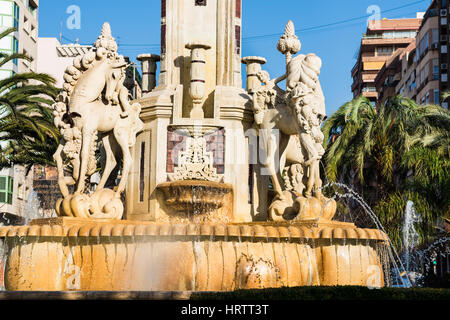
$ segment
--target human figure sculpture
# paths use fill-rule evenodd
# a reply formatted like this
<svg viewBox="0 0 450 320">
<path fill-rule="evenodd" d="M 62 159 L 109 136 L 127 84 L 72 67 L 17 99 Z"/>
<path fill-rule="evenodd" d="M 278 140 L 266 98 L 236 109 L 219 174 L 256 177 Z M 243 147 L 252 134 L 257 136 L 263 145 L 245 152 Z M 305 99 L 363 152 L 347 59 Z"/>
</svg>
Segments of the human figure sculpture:
<svg viewBox="0 0 450 320">
<path fill-rule="evenodd" d="M 298 120 L 300 141 L 305 154 L 305 164 L 308 168 L 308 180 L 306 192 L 306 196 L 310 197 L 313 191 L 319 194 L 322 183 L 320 176 L 319 164 L 324 152 L 322 145 L 324 137 L 320 129 L 322 121 L 326 118 L 325 111 L 325 104 L 322 91 L 319 80 L 320 69 L 322 64 L 321 59 L 313 54 L 309 54 L 305 56 L 300 55 L 292 60 L 288 65 L 286 77 L 288 98 L 290 103 L 294 110 Z"/>
<path fill-rule="evenodd" d="M 324 197 L 321 192 L 322 182 L 320 178 L 320 161 L 325 151 L 322 145 L 324 138 L 320 128 L 322 122 L 326 119 L 325 108 L 325 101 L 319 78 L 322 62 L 320 58 L 313 54 L 299 55 L 293 58 L 292 55 L 297 53 L 301 47 L 300 42 L 295 34 L 293 22 L 289 21 L 278 44 L 279 51 L 286 55 L 286 73 L 278 78 L 271 80 L 267 72 L 263 71 L 258 74 L 262 86 L 253 92 L 253 106 L 256 124 L 259 128 L 262 145 L 266 150 L 267 157 L 263 164 L 269 171 L 276 196 L 269 209 L 272 220 L 283 220 L 287 216 L 305 216 L 309 218 L 321 215 L 329 219 L 335 214 L 335 204 Z M 274 142 L 271 136 L 274 129 L 279 130 L 279 142 Z M 286 79 L 286 91 L 279 88 L 277 84 Z M 284 172 L 283 177 L 277 169 L 277 161 Z M 328 207 L 322 211 L 321 204 Z"/>
<path fill-rule="evenodd" d="M 137 133 L 142 130 L 143 124 L 139 117 L 141 107 L 138 103 L 130 104 L 126 90 L 123 84 L 125 70 L 127 66 L 124 57 L 117 53 L 117 44 L 112 36 L 109 24 L 105 22 L 100 36 L 96 42 L 94 48 L 82 57 L 75 59 L 74 64 L 67 69 L 64 77 L 65 83 L 54 107 L 55 125 L 60 129 L 63 139 L 54 156 L 58 169 L 58 182 L 63 198 L 57 204 L 57 213 L 61 216 L 69 216 L 85 218 L 108 218 L 121 219 L 124 210 L 120 195 L 125 189 L 132 162 L 130 149 L 135 143 Z M 106 154 L 106 160 L 103 166 L 101 179 L 94 193 L 90 196 L 86 183 L 86 178 L 93 174 L 97 169 L 96 150 L 99 136 Z M 119 148 L 123 157 L 122 177 L 118 186 L 113 190 L 104 188 L 113 170 L 117 166 Z M 68 161 L 72 167 L 72 176 L 66 176 L 64 165 Z M 69 188 L 72 184 L 76 188 L 73 195 L 69 193 Z"/>
</svg>

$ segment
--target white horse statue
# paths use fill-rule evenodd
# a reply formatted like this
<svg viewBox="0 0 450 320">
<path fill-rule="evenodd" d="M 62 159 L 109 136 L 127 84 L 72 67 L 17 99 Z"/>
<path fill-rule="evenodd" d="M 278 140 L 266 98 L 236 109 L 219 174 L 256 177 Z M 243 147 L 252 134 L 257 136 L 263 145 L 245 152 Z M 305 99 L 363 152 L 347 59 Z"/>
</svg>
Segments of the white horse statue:
<svg viewBox="0 0 450 320">
<path fill-rule="evenodd" d="M 110 25 L 105 23 L 93 49 L 81 57 L 76 58 L 73 65 L 67 68 L 64 77 L 65 82 L 63 89 L 54 106 L 55 124 L 60 130 L 63 138 L 59 147 L 54 156 L 58 169 L 58 182 L 63 198 L 58 201 L 56 210 L 58 215 L 83 218 L 98 218 L 121 219 L 124 210 L 120 195 L 125 190 L 132 163 L 130 148 L 135 144 L 137 133 L 142 130 L 143 124 L 139 117 L 141 107 L 138 103 L 130 104 L 127 89 L 124 85 L 127 63 L 124 57 L 117 52 L 118 47 L 111 33 Z M 101 179 L 94 193 L 89 195 L 88 185 L 85 180 L 97 171 L 97 136 L 100 136 L 106 156 L 106 160 L 102 170 Z M 113 190 L 104 188 L 119 159 L 120 152 L 123 158 L 120 184 Z M 65 164 L 70 164 L 72 171 L 71 177 L 65 175 Z M 68 186 L 75 186 L 75 194 L 70 194 Z"/>
</svg>

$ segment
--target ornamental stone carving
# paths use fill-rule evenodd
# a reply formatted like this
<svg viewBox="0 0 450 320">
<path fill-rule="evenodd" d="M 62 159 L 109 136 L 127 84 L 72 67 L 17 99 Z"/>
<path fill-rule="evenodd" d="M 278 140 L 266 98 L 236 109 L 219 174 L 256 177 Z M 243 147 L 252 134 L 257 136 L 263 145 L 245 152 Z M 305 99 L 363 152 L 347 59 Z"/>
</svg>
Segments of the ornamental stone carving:
<svg viewBox="0 0 450 320">
<path fill-rule="evenodd" d="M 255 122 L 259 129 L 263 147 L 267 156 L 264 164 L 270 175 L 276 196 L 269 210 L 270 217 L 274 220 L 288 220 L 296 217 L 300 219 L 310 219 L 323 218 L 330 219 L 334 216 L 336 205 L 334 201 L 324 197 L 321 192 L 322 182 L 320 178 L 319 164 L 325 151 L 322 145 L 324 138 L 320 128 L 323 121 L 326 117 L 325 110 L 325 101 L 319 79 L 322 62 L 320 58 L 314 54 L 292 56 L 301 50 L 301 44 L 295 33 L 294 23 L 290 20 L 286 25 L 284 34 L 280 39 L 277 45 L 278 50 L 286 56 L 286 73 L 278 78 L 271 80 L 269 74 L 259 67 L 266 61 L 262 58 L 256 57 L 243 58 L 248 70 L 257 70 L 256 75 L 261 85 L 254 80 L 255 72 L 251 72 L 248 76 L 252 86 L 249 90 L 253 97 L 253 109 Z M 286 79 L 286 90 L 282 90 L 277 84 Z M 274 131 L 279 133 L 278 142 L 273 136 Z M 278 163 L 281 170 L 276 167 Z"/>
<path fill-rule="evenodd" d="M 60 130 L 63 139 L 54 156 L 58 169 L 58 182 L 63 198 L 57 202 L 57 213 L 61 216 L 88 218 L 100 218 L 121 219 L 123 212 L 123 205 L 121 199 L 121 195 L 125 188 L 132 163 L 130 149 L 135 143 L 137 133 L 142 130 L 143 124 L 139 117 L 141 106 L 137 103 L 131 104 L 129 100 L 129 93 L 124 84 L 128 65 L 123 56 L 117 53 L 117 44 L 112 36 L 110 25 L 105 23 L 93 49 L 83 56 L 76 58 L 72 66 L 68 67 L 64 76 L 65 83 L 54 107 L 55 124 Z M 99 137 L 106 155 L 102 170 L 102 176 L 97 188 L 92 194 L 85 180 L 98 170 L 96 153 Z M 120 183 L 112 190 L 105 187 L 113 171 L 120 159 L 120 152 L 123 157 Z M 69 186 L 74 186 L 75 191 L 72 195 L 69 191 Z M 72 170 L 70 177 L 65 174 L 69 168 Z"/>
<path fill-rule="evenodd" d="M 206 139 L 194 132 L 194 137 L 188 137 L 186 140 L 186 151 L 180 152 L 178 158 L 178 166 L 174 168 L 174 173 L 168 175 L 170 181 L 195 180 L 199 180 L 215 182 L 223 182 L 223 175 L 217 174 L 217 170 L 214 166 L 214 157 L 213 152 L 209 152 L 208 153 Z"/>
</svg>

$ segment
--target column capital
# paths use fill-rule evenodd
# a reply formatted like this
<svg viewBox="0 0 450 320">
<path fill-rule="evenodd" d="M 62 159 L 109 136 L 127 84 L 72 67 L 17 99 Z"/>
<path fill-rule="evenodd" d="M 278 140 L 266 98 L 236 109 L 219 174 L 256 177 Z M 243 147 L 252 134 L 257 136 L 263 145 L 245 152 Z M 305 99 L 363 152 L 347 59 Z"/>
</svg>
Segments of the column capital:
<svg viewBox="0 0 450 320">
<path fill-rule="evenodd" d="M 262 65 L 266 63 L 267 61 L 264 57 L 254 56 L 247 56 L 249 57 L 245 57 L 241 60 L 242 62 L 242 63 L 247 65 L 253 63 L 257 63 Z"/>
<path fill-rule="evenodd" d="M 145 61 L 160 61 L 161 59 L 162 58 L 158 55 L 154 54 L 140 54 L 139 56 L 138 54 L 137 60 L 142 62 Z"/>
</svg>

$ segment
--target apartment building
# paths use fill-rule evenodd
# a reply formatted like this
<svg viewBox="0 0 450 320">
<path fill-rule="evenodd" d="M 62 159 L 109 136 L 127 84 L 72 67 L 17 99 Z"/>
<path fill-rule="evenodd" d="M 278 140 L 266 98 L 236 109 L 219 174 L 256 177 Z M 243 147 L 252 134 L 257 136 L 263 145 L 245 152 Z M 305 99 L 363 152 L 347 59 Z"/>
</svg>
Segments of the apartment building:
<svg viewBox="0 0 450 320">
<path fill-rule="evenodd" d="M 396 53 L 398 49 L 403 49 L 409 46 L 415 39 L 421 25 L 423 14 L 418 13 L 417 18 L 411 19 L 388 19 L 369 21 L 366 33 L 362 38 L 357 61 L 351 73 L 353 79 L 352 90 L 354 97 L 362 95 L 368 98 L 375 104 L 378 100 L 378 94 L 375 81 L 378 74 L 388 60 Z"/>
<path fill-rule="evenodd" d="M 25 72 L 36 71 L 37 46 L 38 30 L 38 16 L 39 0 L 0 0 L 0 27 L 2 31 L 14 27 L 18 30 L 10 35 L 4 38 L 0 42 L 0 50 L 9 54 L 18 53 L 24 53 L 33 58 L 33 62 L 15 60 L 5 65 L 0 68 L 0 79 L 6 78 L 16 73 L 21 73 Z"/>
<path fill-rule="evenodd" d="M 27 201 L 32 190 L 33 178 L 31 173 L 27 175 L 25 167 L 19 166 L 15 166 L 13 167 L 4 169 L 0 171 L 0 224 L 14 224 L 25 221 Z"/>
<path fill-rule="evenodd" d="M 38 30 L 38 16 L 39 0 L 0 0 L 0 30 L 3 31 L 9 28 L 15 27 L 16 31 L 0 40 L 0 50 L 8 54 L 19 53 L 24 53 L 33 58 L 33 62 L 14 60 L 0 67 L 0 80 L 11 76 L 17 73 L 36 71 L 37 46 Z M 33 179 L 32 172 L 27 174 L 26 169 L 20 165 L 0 170 L 0 223 L 5 224 L 16 224 L 22 221 L 25 215 L 27 200 L 32 189 Z"/>
<path fill-rule="evenodd" d="M 412 99 L 421 104 L 440 104 L 440 73 L 439 58 L 440 52 L 439 19 L 439 13 L 436 1 L 433 1 L 425 14 L 415 42 L 415 48 L 409 52 L 405 52 L 408 61 L 404 60 L 401 64 L 401 71 L 400 75 L 401 79 L 397 85 L 394 94 L 399 94 Z"/>
<path fill-rule="evenodd" d="M 394 94 L 399 94 L 411 99 L 416 100 L 416 93 L 417 89 L 416 76 L 417 61 L 416 50 L 416 42 L 414 42 L 404 50 L 401 56 L 400 63 L 400 72 L 399 77 L 400 79 L 396 85 Z M 387 96 L 382 98 L 387 99 Z M 382 90 L 379 86 L 378 89 Z"/>
<path fill-rule="evenodd" d="M 436 7 L 432 9 L 439 15 L 439 38 L 438 51 L 439 61 L 438 65 L 440 77 L 439 78 L 440 82 L 439 87 L 440 93 L 446 92 L 450 89 L 448 76 L 449 72 L 450 60 L 450 54 L 449 50 L 450 40 L 450 5 L 449 0 L 434 0 L 432 4 L 436 4 Z M 449 104 L 450 100 L 441 101 L 442 107 L 448 109 Z"/>
<path fill-rule="evenodd" d="M 58 88 L 62 88 L 64 81 L 63 77 L 66 69 L 73 64 L 73 60 L 77 57 L 85 54 L 93 47 L 88 45 L 81 45 L 77 43 L 73 44 L 61 44 L 57 38 L 44 38 L 38 37 L 37 50 L 38 55 L 37 64 L 37 72 L 42 73 L 47 73 L 56 79 L 56 85 Z"/>
<path fill-rule="evenodd" d="M 392 59 L 388 60 L 380 71 L 376 79 L 376 89 L 379 94 L 378 103 L 385 103 L 388 97 L 394 95 L 399 94 L 414 100 L 419 104 L 436 104 L 448 109 L 448 101 L 442 101 L 442 92 L 448 89 L 448 67 L 450 62 L 448 59 L 448 46 L 449 42 L 448 27 L 448 9 L 442 9 L 441 4 L 447 1 L 435 1 L 431 3 L 424 16 L 415 41 L 406 48 L 398 52 L 398 59 Z"/>
<path fill-rule="evenodd" d="M 375 79 L 375 84 L 378 95 L 378 99 L 377 100 L 378 104 L 384 104 L 390 96 L 396 95 L 396 85 L 400 82 L 401 78 L 402 66 L 402 61 L 406 53 L 411 47 L 415 47 L 415 43 L 413 41 L 407 48 L 403 49 L 397 49 L 394 53 L 385 63 L 377 75 Z"/>
</svg>

